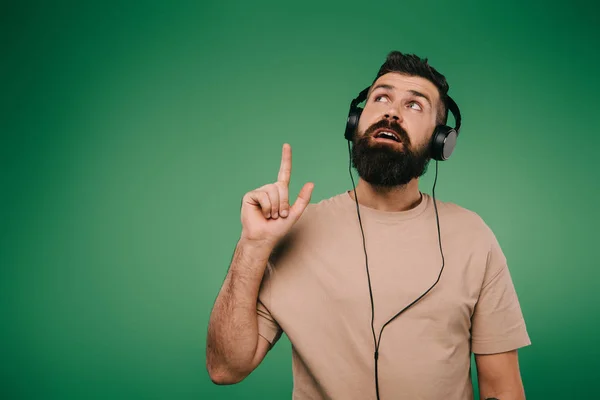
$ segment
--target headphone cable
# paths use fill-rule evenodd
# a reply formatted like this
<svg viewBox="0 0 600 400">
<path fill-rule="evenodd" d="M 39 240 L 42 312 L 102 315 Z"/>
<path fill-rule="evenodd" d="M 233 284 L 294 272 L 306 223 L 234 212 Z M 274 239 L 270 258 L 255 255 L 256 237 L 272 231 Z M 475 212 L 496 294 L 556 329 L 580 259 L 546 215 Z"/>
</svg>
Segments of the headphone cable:
<svg viewBox="0 0 600 400">
<path fill-rule="evenodd" d="M 380 346 L 382 333 L 384 328 L 397 317 L 425 296 L 439 281 L 444 268 L 445 262 L 442 246 L 439 219 L 435 195 L 435 187 L 437 182 L 438 172 L 438 161 L 436 160 L 436 164 L 435 176 L 432 190 L 432 194 L 436 218 L 439 248 L 442 260 L 442 265 L 436 281 L 432 286 L 415 300 L 391 318 L 382 326 L 377 340 L 374 325 L 374 301 L 370 275 L 368 265 L 368 258 L 366 248 L 366 241 L 362 224 L 356 190 L 356 186 L 353 177 L 351 169 L 352 165 L 351 156 L 350 141 L 348 141 L 348 148 L 350 157 L 349 171 L 353 186 L 359 224 L 361 230 L 365 259 L 371 305 L 371 328 L 373 336 L 375 348 L 374 355 L 374 363 L 375 383 L 377 400 L 380 400 L 378 370 L 379 346 Z"/>
</svg>

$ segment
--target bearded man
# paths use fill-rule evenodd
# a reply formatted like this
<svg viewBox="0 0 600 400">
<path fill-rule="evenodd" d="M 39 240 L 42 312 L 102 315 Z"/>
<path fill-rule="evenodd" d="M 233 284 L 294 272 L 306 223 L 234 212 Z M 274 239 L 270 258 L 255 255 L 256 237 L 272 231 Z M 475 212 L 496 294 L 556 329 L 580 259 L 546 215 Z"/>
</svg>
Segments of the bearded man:
<svg viewBox="0 0 600 400">
<path fill-rule="evenodd" d="M 453 203 L 435 199 L 435 184 L 432 196 L 419 190 L 419 180 L 431 160 L 447 160 L 455 146 L 461 118 L 445 77 L 428 64 L 427 59 L 394 51 L 389 54 L 373 82 L 352 102 L 345 135 L 348 141 L 351 162 L 360 177 L 356 187 L 311 205 L 312 183 L 305 184 L 293 205 L 289 204 L 288 190 L 291 171 L 291 147 L 285 143 L 277 181 L 245 193 L 241 209 L 242 231 L 227 274 L 210 317 L 207 339 L 207 367 L 213 383 L 226 384 L 240 382 L 257 367 L 284 332 L 292 343 L 293 399 L 441 399 L 472 400 L 471 354 L 475 355 L 481 399 L 517 400 L 525 398 L 518 362 L 517 349 L 531 344 L 506 259 L 494 234 L 478 214 Z M 449 111 L 455 116 L 456 128 L 446 126 Z"/>
</svg>

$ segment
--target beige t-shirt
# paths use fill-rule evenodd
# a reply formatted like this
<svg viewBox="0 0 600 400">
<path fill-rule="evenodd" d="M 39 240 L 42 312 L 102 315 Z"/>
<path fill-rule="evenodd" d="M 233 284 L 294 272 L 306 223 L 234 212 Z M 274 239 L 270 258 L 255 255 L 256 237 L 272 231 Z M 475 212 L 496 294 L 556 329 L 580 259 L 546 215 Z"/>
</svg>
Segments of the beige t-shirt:
<svg viewBox="0 0 600 400">
<path fill-rule="evenodd" d="M 374 341 L 371 326 L 371 307 L 362 239 L 354 200 L 345 192 L 309 206 L 291 231 L 272 254 L 260 291 L 257 310 L 259 334 L 274 345 L 284 331 L 292 345 L 293 399 L 375 399 L 374 358 Z M 471 353 L 487 354 L 508 351 L 531 344 L 504 255 L 492 231 L 477 214 L 452 203 L 436 200 L 438 210 L 445 266 L 438 284 L 425 296 L 384 328 L 379 349 L 379 384 L 381 400 L 408 400 L 427 399 L 464 400 L 474 398 L 470 370 Z M 422 200 L 415 208 L 401 212 L 387 212 L 360 206 L 375 308 L 374 326 L 377 337 L 384 323 L 431 287 L 438 277 L 442 265 L 433 199 L 423 192 Z"/>
</svg>

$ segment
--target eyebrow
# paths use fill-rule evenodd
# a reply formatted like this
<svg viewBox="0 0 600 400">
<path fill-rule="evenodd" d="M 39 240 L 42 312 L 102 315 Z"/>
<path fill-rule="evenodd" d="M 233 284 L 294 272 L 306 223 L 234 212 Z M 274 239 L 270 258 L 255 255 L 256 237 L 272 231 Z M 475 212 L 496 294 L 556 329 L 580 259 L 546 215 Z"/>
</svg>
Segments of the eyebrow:
<svg viewBox="0 0 600 400">
<path fill-rule="evenodd" d="M 415 96 L 424 98 L 429 104 L 430 107 L 432 107 L 432 103 L 428 96 L 418 91 L 414 90 L 410 89 L 412 90 L 408 90 L 408 92 Z M 382 88 L 388 90 L 394 90 L 395 88 L 394 86 L 386 84 L 378 84 L 377 86 L 373 87 L 368 95 L 369 98 L 373 92 L 377 89 Z"/>
</svg>

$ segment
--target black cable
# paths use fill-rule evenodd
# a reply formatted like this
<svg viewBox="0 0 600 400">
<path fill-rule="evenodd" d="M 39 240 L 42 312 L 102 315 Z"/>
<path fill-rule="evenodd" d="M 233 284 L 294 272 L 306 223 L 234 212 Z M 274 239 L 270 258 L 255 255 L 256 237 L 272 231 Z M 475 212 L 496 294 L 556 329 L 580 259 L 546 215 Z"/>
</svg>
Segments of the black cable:
<svg viewBox="0 0 600 400">
<path fill-rule="evenodd" d="M 374 370 L 375 374 L 375 383 L 377 400 L 380 400 L 378 376 L 378 369 L 379 347 L 381 342 L 381 338 L 383 330 L 388 324 L 426 295 L 439 281 L 445 265 L 445 261 L 442 248 L 439 218 L 435 196 L 435 187 L 437 182 L 438 172 L 438 162 L 436 159 L 436 168 L 434 181 L 432 189 L 432 194 L 436 218 L 438 236 L 438 240 L 442 262 L 441 269 L 436 281 L 431 287 L 415 300 L 395 315 L 383 325 L 379 333 L 377 340 L 374 327 L 374 303 L 370 275 L 368 265 L 368 258 L 366 248 L 366 242 L 360 214 L 358 199 L 356 192 L 356 188 L 351 169 L 352 165 L 351 156 L 350 141 L 348 141 L 348 147 L 350 156 L 349 171 L 353 186 L 357 211 L 358 219 L 362 235 L 365 257 L 366 269 L 368 281 L 372 315 L 371 324 L 375 348 L 374 355 L 375 366 Z"/>
<path fill-rule="evenodd" d="M 353 186 L 356 203 L 358 219 L 362 234 L 363 245 L 365 257 L 367 277 L 368 279 L 369 292 L 371 301 L 371 313 L 372 311 L 371 325 L 374 342 L 377 344 L 376 336 L 374 328 L 374 305 L 372 289 L 370 276 L 368 266 L 368 255 L 367 255 L 365 238 L 360 215 L 359 207 L 354 180 L 352 175 L 351 168 L 351 160 L 350 162 L 349 171 Z M 375 375 L 377 378 L 377 364 L 376 362 L 375 371 Z M 349 152 L 350 150 L 350 141 L 348 141 Z M 379 398 L 379 394 L 377 397 Z"/>
</svg>

